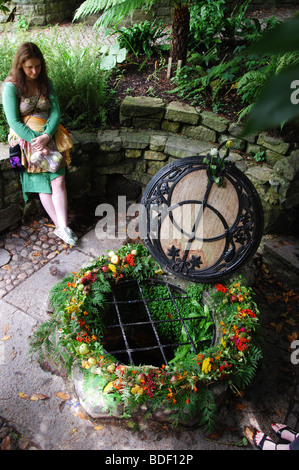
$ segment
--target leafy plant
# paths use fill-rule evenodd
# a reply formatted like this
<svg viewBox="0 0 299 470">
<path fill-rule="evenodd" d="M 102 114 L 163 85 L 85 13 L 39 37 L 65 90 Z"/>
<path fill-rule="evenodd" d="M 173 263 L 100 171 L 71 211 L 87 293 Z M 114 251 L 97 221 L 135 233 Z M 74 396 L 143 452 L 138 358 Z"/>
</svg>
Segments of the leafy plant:
<svg viewBox="0 0 299 470">
<path fill-rule="evenodd" d="M 299 116 L 298 108 L 291 100 L 292 88 L 292 84 L 298 80 L 299 70 L 299 64 L 296 57 L 295 61 L 290 63 L 281 69 L 265 83 L 255 103 L 251 108 L 245 128 L 244 135 L 280 125 Z M 289 57 L 294 55 L 297 56 L 299 35 L 299 18 L 295 18 L 277 25 L 272 30 L 268 31 L 255 43 L 250 46 L 243 54 L 251 54 L 266 55 L 278 58 Z"/>
<path fill-rule="evenodd" d="M 239 121 L 252 109 L 254 104 L 257 100 L 266 84 L 267 84 L 271 77 L 276 76 L 288 68 L 299 65 L 299 54 L 296 52 L 292 52 L 270 57 L 265 60 L 265 65 L 256 70 L 251 70 L 243 75 L 238 82 L 237 92 L 242 96 L 242 101 L 249 104 L 243 109 L 239 117 Z"/>
<path fill-rule="evenodd" d="M 259 151 L 261 152 L 253 153 L 255 152 L 250 152 L 249 155 L 252 159 L 253 158 L 256 162 L 260 162 L 265 160 L 266 158 L 265 151 Z"/>
<path fill-rule="evenodd" d="M 119 35 L 117 40 L 120 46 L 129 50 L 136 56 L 140 54 L 144 54 L 149 58 L 154 52 L 165 48 L 164 45 L 157 44 L 157 41 L 165 36 L 165 27 L 161 21 L 158 22 L 155 20 L 151 22 L 145 21 L 137 24 L 137 23 L 130 27 L 124 27 L 115 30 Z"/>
<path fill-rule="evenodd" d="M 112 70 L 118 63 L 122 63 L 126 59 L 127 51 L 125 47 L 121 48 L 119 44 L 117 43 L 109 47 L 107 44 L 102 46 L 99 52 L 103 55 L 100 61 L 100 68 L 103 70 Z"/>
<path fill-rule="evenodd" d="M 5 14 L 9 13 L 9 7 L 8 9 L 7 4 L 11 3 L 11 0 L 0 0 L 0 11 L 1 11 Z"/>
</svg>

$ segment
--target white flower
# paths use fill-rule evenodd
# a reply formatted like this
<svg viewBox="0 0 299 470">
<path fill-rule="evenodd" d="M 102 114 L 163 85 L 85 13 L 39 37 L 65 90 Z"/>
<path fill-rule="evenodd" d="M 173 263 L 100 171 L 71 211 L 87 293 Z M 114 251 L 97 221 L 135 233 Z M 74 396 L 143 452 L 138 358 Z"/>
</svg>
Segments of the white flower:
<svg viewBox="0 0 299 470">
<path fill-rule="evenodd" d="M 210 151 L 210 155 L 212 156 L 216 156 L 218 152 L 217 149 L 218 148 L 212 148 Z"/>
</svg>

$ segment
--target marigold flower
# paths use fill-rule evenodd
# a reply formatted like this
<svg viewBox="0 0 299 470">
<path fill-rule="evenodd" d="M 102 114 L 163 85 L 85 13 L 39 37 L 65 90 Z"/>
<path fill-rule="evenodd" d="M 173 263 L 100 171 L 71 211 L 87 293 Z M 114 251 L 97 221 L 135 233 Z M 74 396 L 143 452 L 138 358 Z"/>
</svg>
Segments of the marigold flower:
<svg viewBox="0 0 299 470">
<path fill-rule="evenodd" d="M 223 293 L 226 293 L 227 291 L 226 287 L 221 284 L 220 285 L 219 283 L 215 285 L 216 290 L 217 290 Z"/>
<path fill-rule="evenodd" d="M 210 362 L 210 358 L 205 358 L 207 359 L 204 359 L 202 366 L 202 371 L 207 374 L 210 372 L 212 367 Z"/>
<path fill-rule="evenodd" d="M 131 266 L 136 266 L 134 258 L 134 255 L 132 254 L 130 254 L 126 256 L 125 261 Z"/>
<path fill-rule="evenodd" d="M 108 266 L 110 270 L 114 273 L 116 273 L 117 268 L 116 267 L 114 264 L 110 263 L 109 262 Z"/>
</svg>

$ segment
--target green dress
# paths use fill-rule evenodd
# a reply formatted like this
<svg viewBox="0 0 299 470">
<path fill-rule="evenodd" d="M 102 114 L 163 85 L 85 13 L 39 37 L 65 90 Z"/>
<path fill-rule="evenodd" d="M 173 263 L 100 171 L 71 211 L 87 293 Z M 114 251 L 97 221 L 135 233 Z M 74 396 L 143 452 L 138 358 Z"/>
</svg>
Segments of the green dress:
<svg viewBox="0 0 299 470">
<path fill-rule="evenodd" d="M 59 126 L 61 117 L 60 110 L 55 90 L 52 84 L 50 88 L 49 97 L 39 96 L 34 96 L 29 98 L 21 94 L 12 82 L 5 82 L 3 87 L 2 102 L 7 121 L 10 127 L 19 137 L 19 141 L 9 142 L 12 146 L 20 142 L 23 150 L 28 150 L 31 143 L 34 138 L 45 133 L 49 135 L 51 139 L 48 147 L 55 146 L 53 137 Z M 33 173 L 26 171 L 20 173 L 24 199 L 27 203 L 29 193 L 52 193 L 51 182 L 54 178 L 65 174 L 65 166 L 54 173 L 47 172 Z M 46 123 L 43 128 L 43 132 L 38 132 L 31 129 L 22 121 L 22 117 L 30 114 L 34 112 L 34 116 L 46 119 Z"/>
</svg>

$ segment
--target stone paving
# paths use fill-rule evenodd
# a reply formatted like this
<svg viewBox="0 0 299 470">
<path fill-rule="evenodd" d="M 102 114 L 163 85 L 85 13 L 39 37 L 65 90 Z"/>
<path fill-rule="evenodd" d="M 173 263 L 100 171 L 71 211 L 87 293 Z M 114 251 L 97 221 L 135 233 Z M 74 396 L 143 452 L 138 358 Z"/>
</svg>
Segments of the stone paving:
<svg viewBox="0 0 299 470">
<path fill-rule="evenodd" d="M 13 289 L 48 262 L 53 259 L 63 250 L 69 249 L 62 241 L 57 238 L 53 232 L 54 228 L 45 218 L 38 221 L 33 221 L 27 225 L 23 225 L 18 229 L 12 232 L 6 233 L 0 243 L 0 248 L 7 253 L 7 255 L 0 267 L 0 298 Z"/>
</svg>

